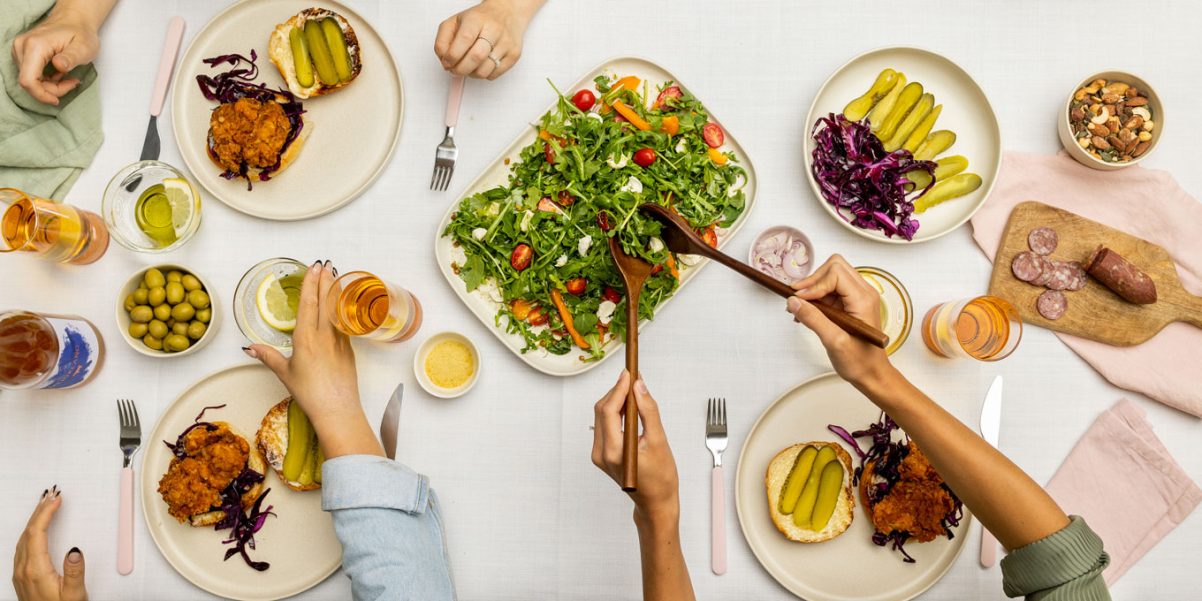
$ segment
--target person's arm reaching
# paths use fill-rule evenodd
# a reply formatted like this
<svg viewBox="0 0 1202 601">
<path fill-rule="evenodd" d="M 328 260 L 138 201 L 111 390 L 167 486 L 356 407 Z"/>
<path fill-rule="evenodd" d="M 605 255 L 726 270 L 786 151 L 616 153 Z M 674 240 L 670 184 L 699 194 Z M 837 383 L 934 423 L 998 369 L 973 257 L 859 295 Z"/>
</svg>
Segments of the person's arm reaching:
<svg viewBox="0 0 1202 601">
<path fill-rule="evenodd" d="M 629 495 L 634 502 L 634 521 L 639 535 L 644 601 L 688 601 L 696 599 L 680 545 L 678 479 L 675 462 L 660 420 L 658 406 L 641 379 L 633 383 L 643 430 L 638 443 L 638 490 Z M 617 383 L 595 406 L 594 442 L 591 456 L 593 463 L 617 482 L 621 480 L 623 451 L 622 419 L 621 412 L 631 385 L 629 372 L 623 371 Z"/>
<path fill-rule="evenodd" d="M 484 0 L 479 4 L 452 16 L 442 22 L 437 31 L 434 48 L 435 53 L 444 69 L 458 75 L 492 80 L 503 74 L 515 65 L 521 56 L 526 28 L 546 0 Z"/>
<path fill-rule="evenodd" d="M 322 508 L 332 513 L 336 533 L 344 548 L 343 566 L 351 582 L 355 600 L 373 599 L 438 600 L 455 598 L 438 504 L 426 477 L 397 462 L 387 459 L 360 405 L 354 353 L 348 338 L 336 330 L 321 310 L 336 275 L 329 262 L 310 266 L 302 287 L 291 359 L 267 345 L 254 345 L 244 350 L 273 370 L 312 422 L 326 459 L 322 469 Z"/>
<path fill-rule="evenodd" d="M 38 101 L 57 106 L 60 99 L 76 87 L 81 81 L 66 74 L 76 67 L 93 62 L 99 51 L 99 30 L 117 0 L 58 0 L 45 19 L 13 40 L 12 52 L 19 69 L 19 84 Z"/>
<path fill-rule="evenodd" d="M 808 277 L 794 284 L 796 298 L 788 299 L 787 311 L 821 338 L 836 371 L 897 422 L 921 448 L 936 470 L 979 520 L 1007 549 L 1016 550 L 1037 546 L 1066 534 L 1080 537 L 1083 547 L 1096 548 L 1095 556 L 1085 558 L 1082 570 L 1065 572 L 1062 583 L 1032 581 L 1040 585 L 1050 584 L 1080 586 L 1083 578 L 1094 582 L 1105 593 L 1100 574 L 1107 561 L 1099 539 L 1080 522 L 1071 519 L 1037 483 L 1005 456 L 908 381 L 891 363 L 883 350 L 853 338 L 825 317 L 810 301 L 836 305 L 872 325 L 879 325 L 879 295 L 842 257 L 835 255 Z M 1035 590 L 1017 591 L 1024 595 L 1053 587 L 1042 586 Z M 1016 592 L 1009 585 L 1007 593 Z M 1020 554 L 1013 553 L 1008 561 Z"/>
</svg>

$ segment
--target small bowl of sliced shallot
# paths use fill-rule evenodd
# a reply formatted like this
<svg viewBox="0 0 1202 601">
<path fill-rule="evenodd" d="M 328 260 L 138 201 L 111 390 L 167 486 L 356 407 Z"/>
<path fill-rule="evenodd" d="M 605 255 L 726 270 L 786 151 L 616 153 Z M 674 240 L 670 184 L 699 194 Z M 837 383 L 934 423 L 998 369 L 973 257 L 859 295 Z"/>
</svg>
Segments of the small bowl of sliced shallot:
<svg viewBox="0 0 1202 601">
<path fill-rule="evenodd" d="M 814 265 L 813 247 L 807 236 L 798 229 L 787 225 L 780 225 L 768 228 L 758 235 L 750 248 L 748 262 L 750 266 L 780 281 L 791 284 L 809 275 Z"/>
</svg>

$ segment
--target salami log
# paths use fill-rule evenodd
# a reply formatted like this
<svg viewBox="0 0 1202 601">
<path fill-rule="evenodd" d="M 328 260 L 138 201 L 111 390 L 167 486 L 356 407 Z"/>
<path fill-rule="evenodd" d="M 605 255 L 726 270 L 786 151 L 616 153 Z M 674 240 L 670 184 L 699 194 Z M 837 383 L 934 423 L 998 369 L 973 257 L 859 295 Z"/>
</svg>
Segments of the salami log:
<svg viewBox="0 0 1202 601">
<path fill-rule="evenodd" d="M 1028 237 L 1028 243 L 1031 250 L 1040 255 L 1046 256 L 1052 254 L 1058 246 L 1058 236 L 1055 230 L 1047 227 L 1038 227 L 1030 231 Z"/>
<path fill-rule="evenodd" d="M 1088 274 L 1127 301 L 1136 304 L 1153 304 L 1157 299 L 1155 284 L 1147 274 L 1112 250 L 1100 245 L 1083 265 Z"/>
<path fill-rule="evenodd" d="M 1044 317 L 1050 320 L 1056 320 L 1063 316 L 1067 309 L 1067 298 L 1060 290 L 1045 290 L 1037 299 L 1037 311 Z"/>
</svg>

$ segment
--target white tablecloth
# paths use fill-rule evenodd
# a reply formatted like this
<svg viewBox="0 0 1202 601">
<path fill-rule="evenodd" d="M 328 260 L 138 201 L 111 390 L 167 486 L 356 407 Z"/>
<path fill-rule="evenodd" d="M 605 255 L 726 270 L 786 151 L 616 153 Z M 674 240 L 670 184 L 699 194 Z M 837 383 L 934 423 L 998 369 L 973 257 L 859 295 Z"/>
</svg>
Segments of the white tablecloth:
<svg viewBox="0 0 1202 601">
<path fill-rule="evenodd" d="M 1001 123 L 1005 148 L 1052 153 L 1059 148 L 1053 121 L 1069 86 L 1094 71 L 1128 68 L 1155 84 L 1173 116 L 1149 167 L 1171 169 L 1187 189 L 1202 193 L 1194 108 L 1202 90 L 1192 57 L 1202 56 L 1199 6 L 1191 3 L 1043 2 L 900 4 L 891 12 L 878 3 L 800 2 L 549 2 L 528 32 L 522 63 L 498 82 L 468 82 L 457 137 L 461 159 L 449 193 L 428 191 L 434 146 L 440 141 L 447 79 L 430 50 L 439 21 L 470 2 L 350 2 L 387 40 L 402 72 L 408 104 L 399 147 L 384 175 L 364 196 L 329 216 L 296 224 L 249 219 L 205 195 L 204 223 L 193 242 L 167 257 L 204 273 L 226 304 L 240 275 L 257 260 L 278 256 L 332 259 L 344 272 L 357 267 L 380 273 L 417 293 L 426 309 L 423 336 L 446 328 L 464 332 L 479 343 L 484 365 L 476 390 L 459 400 L 437 400 L 419 390 L 410 367 L 417 344 L 357 344 L 363 403 L 374 424 L 397 381 L 407 383 L 398 457 L 429 476 L 443 500 L 455 578 L 462 599 L 560 599 L 637 598 L 641 587 L 630 501 L 589 462 L 593 403 L 622 368 L 618 359 L 575 379 L 539 375 L 502 347 L 458 301 L 432 262 L 433 229 L 455 196 L 550 100 L 546 78 L 565 84 L 608 56 L 631 54 L 651 58 L 673 71 L 718 114 L 750 153 L 760 177 L 757 207 L 729 250 L 742 255 L 757 230 L 783 222 L 803 227 L 821 257 L 838 251 L 855 263 L 883 266 L 907 284 L 919 315 L 935 303 L 985 291 L 990 265 L 972 243 L 967 226 L 937 241 L 904 248 L 865 241 L 832 222 L 812 196 L 802 169 L 803 116 L 818 87 L 833 70 L 858 53 L 882 45 L 916 44 L 944 53 L 965 67 L 991 97 Z M 92 599 L 209 599 L 176 573 L 159 554 L 137 514 L 135 572 L 120 578 L 114 567 L 119 454 L 113 398 L 136 398 L 146 429 L 184 388 L 210 372 L 246 361 L 242 336 L 229 318 L 203 352 L 178 360 L 148 360 L 123 344 L 112 314 L 117 287 L 132 273 L 156 260 L 115 245 L 97 265 L 67 268 L 28 257 L 3 257 L 0 306 L 85 315 L 100 327 L 108 343 L 108 359 L 96 381 L 79 390 L 0 394 L 0 447 L 4 484 L 0 502 L 0 546 L 12 548 L 41 489 L 57 482 L 67 498 L 49 536 L 56 564 L 71 545 L 85 550 Z M 731 496 L 734 468 L 727 468 L 729 572 L 719 578 L 709 571 L 709 455 L 703 445 L 704 399 L 727 397 L 731 436 L 726 465 L 735 465 L 744 436 L 762 409 L 786 389 L 830 367 L 815 339 L 788 321 L 782 302 L 728 272 L 711 266 L 666 309 L 642 339 L 641 367 L 661 406 L 681 475 L 683 548 L 701 599 L 790 599 L 757 562 L 741 536 Z M 1031 327 L 1014 355 L 998 364 L 940 360 L 926 350 L 915 333 L 894 360 L 912 379 L 957 415 L 975 425 L 986 385 L 999 372 L 1007 378 L 1001 448 L 1038 481 L 1046 481 L 1097 414 L 1125 394 L 1147 409 L 1158 434 L 1193 478 L 1202 480 L 1202 425 L 1198 420 L 1109 385 L 1047 331 Z M 224 2 L 122 0 L 105 27 L 99 68 L 106 142 L 66 200 L 95 211 L 110 174 L 138 156 L 145 128 L 146 108 L 167 18 L 178 13 L 187 19 L 185 45 Z M 1113 588 L 1119 599 L 1181 599 L 1193 597 L 1202 519 L 1194 515 L 1156 547 Z M 924 599 L 1000 599 L 1000 572 L 976 567 L 977 529 L 953 569 Z M 349 583 L 341 571 L 304 595 L 314 599 L 348 599 Z M 160 122 L 164 160 L 182 166 L 170 129 L 170 107 Z M 9 562 L 0 560 L 0 582 L 9 582 Z"/>
</svg>

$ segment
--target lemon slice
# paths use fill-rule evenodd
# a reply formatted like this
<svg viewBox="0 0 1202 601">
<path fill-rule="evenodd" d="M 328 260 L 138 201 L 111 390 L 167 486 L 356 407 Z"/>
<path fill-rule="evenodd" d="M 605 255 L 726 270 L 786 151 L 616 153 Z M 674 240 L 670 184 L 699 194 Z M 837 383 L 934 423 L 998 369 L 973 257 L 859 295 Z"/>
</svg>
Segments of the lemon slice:
<svg viewBox="0 0 1202 601">
<path fill-rule="evenodd" d="M 173 223 L 177 225 L 187 224 L 192 220 L 195 203 L 195 191 L 190 182 L 182 178 L 166 178 L 161 182 L 164 188 L 164 194 L 169 202 L 173 212 L 172 217 Z"/>
<path fill-rule="evenodd" d="M 300 290 L 299 286 L 291 285 L 290 276 L 280 278 L 271 273 L 260 285 L 256 294 L 256 305 L 262 319 L 272 328 L 282 332 L 289 333 L 295 329 L 299 302 Z"/>
</svg>

